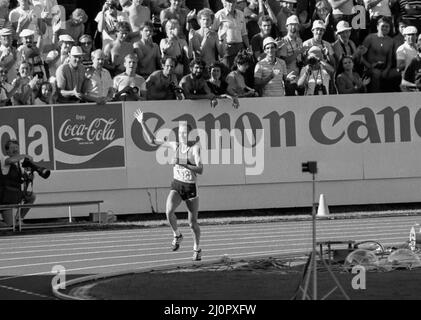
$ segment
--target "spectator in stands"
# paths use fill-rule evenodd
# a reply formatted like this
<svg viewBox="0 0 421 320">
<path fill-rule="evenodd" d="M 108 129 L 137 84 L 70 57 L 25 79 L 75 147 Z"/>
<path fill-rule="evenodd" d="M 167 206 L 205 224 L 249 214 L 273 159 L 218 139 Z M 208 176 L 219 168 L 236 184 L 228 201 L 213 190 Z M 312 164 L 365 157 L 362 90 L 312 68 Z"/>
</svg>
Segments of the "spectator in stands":
<svg viewBox="0 0 421 320">
<path fill-rule="evenodd" d="M 103 68 L 105 57 L 102 50 L 99 49 L 92 52 L 91 57 L 93 64 L 89 68 L 92 72 L 88 72 L 88 76 L 84 81 L 82 89 L 83 97 L 85 101 L 90 102 L 94 102 L 98 104 L 102 105 L 112 100 L 114 92 L 113 87 L 113 81 L 109 72 L 109 71 Z"/>
<path fill-rule="evenodd" d="M 58 5 L 57 0 L 31 0 L 34 6 L 41 9 L 43 21 L 45 22 L 45 31 L 43 35 L 43 44 L 48 45 L 52 44 L 53 36 L 53 28 L 54 22 L 57 22 L 57 19 L 53 16 L 61 10 Z"/>
<path fill-rule="evenodd" d="M 234 97 L 228 94 L 227 91 L 228 84 L 225 80 L 221 78 L 222 74 L 223 64 L 219 62 L 216 62 L 210 66 L 210 77 L 207 81 L 208 86 L 211 91 L 216 97 L 218 99 L 222 99 L 226 98 L 232 101 L 232 105 L 236 110 L 239 106 L 239 102 L 237 97 Z"/>
<path fill-rule="evenodd" d="M 70 53 L 71 49 L 75 43 L 74 39 L 69 35 L 65 34 L 59 36 L 59 40 L 58 49 L 54 49 L 49 51 L 45 59 L 45 63 L 47 64 L 48 68 L 49 79 L 56 78 L 56 72 L 59 66 L 65 63 L 67 63 L 70 57 Z"/>
<path fill-rule="evenodd" d="M 84 53 L 84 55 L 82 58 L 82 63 L 85 67 L 89 67 L 93 65 L 92 64 L 91 54 L 94 50 L 93 41 L 92 37 L 88 34 L 83 34 L 79 39 L 79 43 Z"/>
<path fill-rule="evenodd" d="M 396 52 L 396 66 L 398 71 L 402 73 L 409 64 L 418 54 L 417 44 L 417 40 L 418 30 L 413 26 L 409 26 L 404 29 L 403 34 L 405 38 L 405 43 L 398 48 Z"/>
<path fill-rule="evenodd" d="M 0 29 L 4 28 L 7 26 L 9 15 L 9 10 L 10 0 L 0 0 Z"/>
<path fill-rule="evenodd" d="M 17 58 L 17 54 L 16 50 L 12 45 L 12 40 L 13 30 L 8 28 L 0 29 L 0 67 L 2 67 L 8 71 L 12 69 L 15 65 Z M 16 76 L 16 71 L 12 71 L 9 75 L 10 79 L 14 79 Z"/>
<path fill-rule="evenodd" d="M 34 102 L 35 105 L 52 105 L 57 103 L 57 98 L 54 92 L 53 87 L 51 83 L 47 81 L 43 81 L 45 82 L 42 82 L 38 91 L 35 97 Z"/>
<path fill-rule="evenodd" d="M 142 5 L 143 4 L 143 0 L 133 0 L 132 4 L 129 8 L 128 6 L 127 12 L 129 13 L 129 19 L 132 31 L 135 32 L 139 32 L 140 30 L 140 26 L 146 22 L 152 21 L 151 20 L 151 12 L 149 8 L 149 7 Z"/>
<path fill-rule="evenodd" d="M 339 94 L 364 93 L 368 90 L 366 87 L 369 83 L 371 79 L 367 78 L 362 79 L 358 73 L 354 71 L 354 60 L 353 56 L 344 55 L 340 60 L 338 66 L 336 81 L 336 87 Z"/>
<path fill-rule="evenodd" d="M 140 28 L 141 39 L 133 44 L 134 50 L 138 57 L 138 68 L 137 73 L 146 79 L 147 79 L 150 74 L 156 70 L 158 70 L 160 67 L 161 56 L 159 46 L 155 43 L 153 41 L 152 37 L 154 28 L 153 24 L 149 21 L 141 25 Z"/>
<path fill-rule="evenodd" d="M 46 80 L 46 74 L 43 61 L 41 55 L 39 48 L 41 44 L 41 37 L 35 45 L 34 41 L 35 31 L 28 29 L 24 29 L 19 35 L 22 43 L 17 49 L 17 63 L 18 67 L 22 62 L 28 62 L 32 67 L 32 71 L 34 75 L 38 75 L 38 79 Z"/>
<path fill-rule="evenodd" d="M 80 8 L 78 8 L 73 11 L 71 16 L 70 19 L 65 22 L 65 28 L 59 31 L 58 34 L 59 35 L 63 34 L 67 34 L 71 36 L 76 41 L 78 41 L 83 34 L 85 34 L 85 25 L 83 25 L 87 22 L 88 18 L 88 17 L 84 10 Z"/>
<path fill-rule="evenodd" d="M 36 87 L 37 83 L 40 79 L 37 74 L 33 77 L 32 66 L 29 62 L 24 61 L 19 65 L 19 69 L 17 78 L 12 82 L 12 86 L 16 87 L 18 82 L 18 87 L 15 93 L 12 98 L 12 103 L 17 106 L 22 105 L 33 105 L 33 91 Z"/>
<path fill-rule="evenodd" d="M 19 144 L 17 140 L 7 140 L 4 147 L 6 153 L 6 157 L 0 159 L 0 169 L 3 177 L 5 177 L 0 186 L 5 188 L 1 193 L 2 195 L 0 203 L 5 204 L 17 204 L 22 201 L 27 204 L 31 204 L 35 202 L 36 196 L 34 192 L 24 192 L 28 190 L 22 190 L 23 176 L 23 172 L 19 162 L 23 161 L 26 158 L 33 161 L 32 157 L 26 154 L 20 154 Z M 14 222 L 13 209 L 1 210 L 3 222 L 9 226 L 12 226 Z M 20 218 L 23 220 L 31 208 L 24 208 L 20 210 Z"/>
<path fill-rule="evenodd" d="M 176 100 L 174 99 L 182 100 L 183 98 L 181 93 L 182 89 L 178 86 L 178 82 L 177 77 L 174 72 L 177 61 L 173 57 L 168 57 L 162 60 L 162 70 L 158 70 L 152 73 L 148 78 L 145 83 L 147 96 L 147 100 Z"/>
<path fill-rule="evenodd" d="M 237 0 L 221 0 L 224 6 L 224 8 L 218 11 L 215 15 L 213 29 L 218 31 L 218 39 L 225 46 L 224 55 L 222 61 L 227 68 L 231 69 L 233 65 L 233 62 L 236 56 L 241 50 L 249 48 L 249 41 L 246 26 L 246 22 L 244 17 L 244 13 L 236 8 L 237 4 Z"/>
<path fill-rule="evenodd" d="M 277 25 L 280 32 L 280 36 L 282 37 L 286 35 L 287 33 L 286 22 L 288 18 L 289 17 L 296 14 L 296 10 L 297 0 L 281 0 L 281 2 L 282 6 L 280 11 L 276 17 L 277 21 Z"/>
<path fill-rule="evenodd" d="M 377 21 L 382 17 L 387 17 L 392 18 L 392 14 L 390 6 L 391 1 L 392 2 L 396 2 L 396 0 L 364 0 L 365 9 L 369 11 L 369 32 L 374 34 L 377 30 Z"/>
<path fill-rule="evenodd" d="M 119 22 L 117 25 L 117 35 L 116 39 L 111 43 L 107 44 L 104 49 L 104 53 L 106 58 L 106 68 L 110 71 L 111 75 L 116 75 L 121 73 L 125 71 L 125 57 L 129 54 L 133 53 L 134 51 L 133 45 L 126 40 L 131 31 L 129 22 Z"/>
<path fill-rule="evenodd" d="M 200 26 L 200 30 L 195 30 L 191 29 L 189 35 L 189 41 L 190 49 L 193 55 L 193 58 L 203 60 L 207 66 L 212 64 L 219 59 L 220 55 L 222 57 L 224 52 L 223 51 L 224 49 L 222 45 L 218 40 L 218 36 L 216 32 L 211 29 L 214 17 L 213 12 L 209 9 L 202 9 L 197 15 L 198 21 Z"/>
<path fill-rule="evenodd" d="M 111 43 L 116 40 L 118 22 L 124 21 L 128 21 L 128 14 L 118 10 L 116 4 L 109 0 L 104 3 L 101 13 L 100 11 L 94 20 L 97 22 L 97 30 L 101 33 L 102 37 L 102 46 L 103 50 L 109 43 Z"/>
<path fill-rule="evenodd" d="M 301 70 L 300 76 L 297 83 L 299 87 L 304 87 L 304 95 L 326 95 L 331 93 L 331 83 L 330 85 L 331 78 L 328 72 L 325 68 L 326 64 L 323 60 L 323 54 L 321 49 L 317 46 L 312 46 L 308 52 L 308 56 L 306 62 L 307 63 Z"/>
<path fill-rule="evenodd" d="M 421 1 L 417 0 L 397 0 L 399 6 L 401 19 L 408 25 L 414 26 L 418 29 L 416 30 L 421 30 Z"/>
<path fill-rule="evenodd" d="M 262 16 L 267 15 L 271 18 L 272 22 L 275 24 L 277 23 L 276 16 L 267 1 L 261 0 L 250 0 L 248 6 L 244 10 L 244 14 L 246 21 L 246 27 L 249 38 L 251 42 L 252 37 L 257 34 L 261 31 L 260 28 L 259 21 Z M 278 37 L 278 33 L 276 28 L 272 28 L 273 33 L 270 35 L 274 38 Z"/>
<path fill-rule="evenodd" d="M 210 91 L 206 81 L 203 76 L 203 71 L 205 67 L 205 63 L 202 61 L 197 59 L 193 59 L 190 64 L 191 73 L 183 77 L 180 82 L 179 85 L 183 90 L 186 99 L 196 100 L 201 99 L 210 99 L 211 107 L 215 107 L 218 104 L 216 96 Z"/>
<path fill-rule="evenodd" d="M 228 83 L 227 92 L 228 94 L 236 98 L 245 97 L 258 97 L 258 92 L 254 89 L 246 85 L 245 79 L 245 75 L 251 63 L 249 55 L 244 51 L 240 51 L 235 58 L 233 70 L 227 75 L 226 79 L 227 85 Z"/>
<path fill-rule="evenodd" d="M 335 62 L 334 53 L 331 44 L 324 40 L 322 40 L 326 27 L 324 22 L 320 20 L 315 20 L 313 23 L 312 30 L 313 34 L 313 38 L 306 40 L 303 44 L 304 55 L 307 59 L 307 52 L 311 47 L 316 46 L 320 48 L 322 53 L 322 59 L 325 63 L 324 67 L 326 71 L 333 75 L 335 68 Z"/>
<path fill-rule="evenodd" d="M 363 44 L 367 49 L 366 54 L 362 57 L 362 61 L 368 70 L 369 76 L 371 77 L 371 81 L 368 87 L 368 92 L 373 93 L 387 91 L 386 85 L 394 79 L 392 78 L 396 75 L 397 71 L 392 69 L 393 41 L 388 35 L 390 30 L 390 24 L 388 20 L 384 18 L 379 18 L 377 28 L 378 32 L 376 33 L 369 34 L 364 41 Z"/>
<path fill-rule="evenodd" d="M 160 19 L 163 29 L 167 30 L 166 29 L 166 23 L 170 20 L 174 19 L 178 20 L 180 28 L 180 32 L 179 37 L 185 38 L 186 33 L 186 29 L 187 17 L 189 13 L 188 9 L 182 7 L 182 0 L 169 0 L 171 6 L 167 8 L 162 10 L 160 14 Z"/>
<path fill-rule="evenodd" d="M 20 85 L 20 78 L 19 78 L 14 82 L 14 86 L 11 85 L 8 81 L 8 71 L 5 67 L 1 66 L 0 67 L 0 107 L 4 106 L 8 106 L 12 105 L 12 103 L 11 99 L 18 89 L 19 89 Z"/>
<path fill-rule="evenodd" d="M 146 95 L 145 90 L 145 79 L 141 76 L 136 73 L 138 61 L 137 55 L 132 53 L 125 56 L 124 61 L 125 71 L 121 74 L 116 76 L 113 80 L 113 85 L 115 92 L 115 97 L 117 100 L 130 101 L 135 101 L 144 100 Z"/>
<path fill-rule="evenodd" d="M 354 15 L 353 9 L 354 5 L 354 1 L 352 0 L 328 0 L 328 1 L 332 8 L 333 26 L 334 27 L 336 27 L 336 25 L 339 21 L 343 20 L 347 22 L 351 25 L 352 23 L 352 19 Z"/>
<path fill-rule="evenodd" d="M 41 12 L 37 10 L 34 10 L 34 6 L 32 5 L 30 0 L 18 0 L 19 6 L 9 12 L 9 21 L 12 25 L 12 27 L 18 36 L 24 29 L 28 29 L 33 31 L 36 39 L 40 36 L 44 34 L 46 30 L 46 25 L 44 20 L 47 15 L 45 12 Z"/>
<path fill-rule="evenodd" d="M 404 30 L 408 25 L 405 21 L 400 19 L 399 21 L 398 19 L 398 29 L 397 33 L 393 36 L 394 50 L 395 53 L 397 49 L 397 48 L 402 45 L 405 41 L 405 39 L 403 35 L 403 32 Z"/>
<path fill-rule="evenodd" d="M 402 91 L 419 91 L 421 88 L 421 35 L 419 35 L 417 41 L 417 47 L 418 53 L 416 57 L 412 60 L 406 68 L 404 72 L 402 81 L 401 85 Z"/>
<path fill-rule="evenodd" d="M 187 73 L 190 56 L 190 52 L 188 44 L 186 40 L 180 37 L 180 25 L 177 19 L 172 19 L 167 21 L 165 25 L 165 29 L 167 38 L 162 39 L 160 45 L 161 55 L 164 59 L 168 57 L 173 57 L 177 62 L 177 64 L 174 71 L 178 79 L 182 79 L 183 75 Z"/>
<path fill-rule="evenodd" d="M 317 20 L 324 22 L 325 30 L 323 36 L 323 40 L 327 41 L 327 42 L 331 43 L 335 41 L 335 26 L 333 22 L 332 12 L 332 8 L 327 0 L 320 0 L 316 2 L 313 14 L 312 14 L 310 23 L 304 25 L 303 28 L 306 28 L 308 31 L 302 33 L 302 39 L 307 40 L 313 36 L 312 24 Z M 301 20 L 300 16 L 299 17 Z"/>
<path fill-rule="evenodd" d="M 287 74 L 287 69 L 285 61 L 276 57 L 277 47 L 276 41 L 271 37 L 266 37 L 263 42 L 263 47 L 266 54 L 265 58 L 261 60 L 256 64 L 254 72 L 255 78 L 255 86 L 260 89 L 262 97 L 274 97 L 285 96 L 285 83 L 295 81 L 296 76 L 293 71 L 289 74 Z"/>
<path fill-rule="evenodd" d="M 251 46 L 253 53 L 253 54 L 255 61 L 260 61 L 263 57 L 264 59 L 265 53 L 263 47 L 263 42 L 265 38 L 271 36 L 272 32 L 273 21 L 272 20 L 268 15 L 264 15 L 259 18 L 259 25 L 260 31 L 257 35 L 256 33 L 251 40 Z"/>
<path fill-rule="evenodd" d="M 63 103 L 79 103 L 82 99 L 82 88 L 85 77 L 85 68 L 82 64 L 81 61 L 84 54 L 82 50 L 79 46 L 73 46 L 70 52 L 69 62 L 62 65 L 58 67 L 56 74 L 56 78 L 58 94 L 58 102 Z"/>
</svg>

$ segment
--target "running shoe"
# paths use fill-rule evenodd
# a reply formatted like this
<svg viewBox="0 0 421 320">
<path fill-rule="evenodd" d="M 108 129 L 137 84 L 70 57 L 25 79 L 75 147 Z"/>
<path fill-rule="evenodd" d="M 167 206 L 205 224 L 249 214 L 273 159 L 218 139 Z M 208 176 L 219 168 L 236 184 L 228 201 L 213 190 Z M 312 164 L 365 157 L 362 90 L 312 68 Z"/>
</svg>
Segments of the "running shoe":
<svg viewBox="0 0 421 320">
<path fill-rule="evenodd" d="M 198 250 L 194 250 L 193 252 L 193 256 L 192 260 L 195 261 L 200 261 L 201 259 L 202 250 L 200 249 Z"/>
<path fill-rule="evenodd" d="M 182 236 L 181 232 L 179 236 L 175 236 L 172 242 L 171 247 L 172 251 L 176 251 L 178 250 L 183 239 L 183 234 Z"/>
</svg>

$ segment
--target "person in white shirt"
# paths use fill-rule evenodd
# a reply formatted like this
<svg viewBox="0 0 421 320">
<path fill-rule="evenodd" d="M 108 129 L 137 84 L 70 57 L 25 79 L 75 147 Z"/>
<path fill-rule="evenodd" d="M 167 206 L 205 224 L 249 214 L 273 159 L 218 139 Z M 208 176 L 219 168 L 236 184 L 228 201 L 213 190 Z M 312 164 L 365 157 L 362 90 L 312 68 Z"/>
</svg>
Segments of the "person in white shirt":
<svg viewBox="0 0 421 320">
<path fill-rule="evenodd" d="M 404 44 L 398 47 L 396 51 L 397 71 L 402 73 L 403 77 L 403 72 L 412 60 L 418 55 L 417 42 L 417 36 L 418 32 L 417 28 L 413 26 L 409 26 L 404 29 L 403 33 L 405 40 Z"/>
</svg>

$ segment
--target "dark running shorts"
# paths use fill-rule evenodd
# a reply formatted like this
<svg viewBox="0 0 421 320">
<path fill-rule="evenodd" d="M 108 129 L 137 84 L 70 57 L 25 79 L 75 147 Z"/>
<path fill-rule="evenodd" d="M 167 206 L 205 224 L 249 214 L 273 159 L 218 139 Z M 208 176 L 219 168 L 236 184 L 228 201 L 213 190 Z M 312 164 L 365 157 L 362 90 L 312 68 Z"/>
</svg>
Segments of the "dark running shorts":
<svg viewBox="0 0 421 320">
<path fill-rule="evenodd" d="M 171 184 L 171 190 L 174 190 L 179 194 L 183 201 L 189 200 L 197 197 L 197 193 L 196 184 L 194 183 L 185 183 L 177 180 L 173 180 Z"/>
</svg>

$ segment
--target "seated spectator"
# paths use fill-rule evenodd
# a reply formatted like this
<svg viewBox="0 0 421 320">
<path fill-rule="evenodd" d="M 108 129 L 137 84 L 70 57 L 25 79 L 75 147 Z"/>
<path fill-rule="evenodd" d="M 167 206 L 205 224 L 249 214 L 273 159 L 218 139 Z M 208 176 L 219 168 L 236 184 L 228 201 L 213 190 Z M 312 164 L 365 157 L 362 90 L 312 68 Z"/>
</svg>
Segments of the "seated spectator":
<svg viewBox="0 0 421 320">
<path fill-rule="evenodd" d="M 49 51 L 45 59 L 45 63 L 46 63 L 48 67 L 48 71 L 49 79 L 53 78 L 55 82 L 57 68 L 65 63 L 67 63 L 70 57 L 70 52 L 75 42 L 73 38 L 69 35 L 60 35 L 59 39 L 59 43 L 58 45 L 59 49 L 54 49 Z"/>
<path fill-rule="evenodd" d="M 84 53 L 84 55 L 82 58 L 82 63 L 85 67 L 89 67 L 92 66 L 91 53 L 93 52 L 94 48 L 93 44 L 93 40 L 91 36 L 87 34 L 83 34 L 79 39 L 79 44 L 82 49 Z"/>
<path fill-rule="evenodd" d="M 145 90 L 145 79 L 141 76 L 135 73 L 137 69 L 138 59 L 134 52 L 125 56 L 124 60 L 125 72 L 121 74 L 116 76 L 113 80 L 113 85 L 115 92 L 115 97 L 117 100 L 128 101 L 135 101 L 144 100 L 146 95 Z"/>
<path fill-rule="evenodd" d="M 216 95 L 212 94 L 203 76 L 203 71 L 205 67 L 205 63 L 200 60 L 195 59 L 191 61 L 190 66 L 191 73 L 183 77 L 180 82 L 179 85 L 183 90 L 186 99 L 196 100 L 199 99 L 211 99 L 211 106 L 214 107 L 217 105 Z"/>
<path fill-rule="evenodd" d="M 161 55 L 164 59 L 168 57 L 173 57 L 177 62 L 177 64 L 174 71 L 178 79 L 181 79 L 186 72 L 187 74 L 188 65 L 190 57 L 190 53 L 188 45 L 186 40 L 179 37 L 180 31 L 180 26 L 178 21 L 174 19 L 170 19 L 165 25 L 165 29 L 167 36 L 167 38 L 161 40 L 160 47 Z"/>
<path fill-rule="evenodd" d="M 20 87 L 20 78 L 15 78 L 18 79 L 14 82 L 14 86 L 11 85 L 8 81 L 8 72 L 6 68 L 2 66 L 0 66 L 0 107 L 5 106 L 9 106 L 13 105 L 11 99 L 16 92 Z"/>
<path fill-rule="evenodd" d="M 361 79 L 360 75 L 354 71 L 354 60 L 352 56 L 344 55 L 339 62 L 337 73 L 336 82 L 336 87 L 339 94 L 364 93 L 368 90 L 366 87 L 369 83 L 371 79 L 367 78 Z"/>
<path fill-rule="evenodd" d="M 221 78 L 223 66 L 223 64 L 219 62 L 216 62 L 210 66 L 210 77 L 207 81 L 208 86 L 211 91 L 216 97 L 218 99 L 222 99 L 226 98 L 232 101 L 233 108 L 239 108 L 239 102 L 237 97 L 233 97 L 227 93 L 227 89 L 228 85 L 226 81 Z"/>
<path fill-rule="evenodd" d="M 404 29 L 403 34 L 405 38 L 405 43 L 400 46 L 396 51 L 396 64 L 397 70 L 403 74 L 403 72 L 412 60 L 418 55 L 417 44 L 417 38 L 418 30 L 413 26 L 409 26 Z"/>
<path fill-rule="evenodd" d="M 368 70 L 368 74 L 371 78 L 371 82 L 368 86 L 368 92 L 372 93 L 379 92 L 385 92 L 390 90 L 389 88 L 396 82 L 397 76 L 400 76 L 396 70 L 397 69 L 392 69 L 393 39 L 389 37 L 390 24 L 387 19 L 382 18 L 378 20 L 378 32 L 368 35 L 364 41 L 363 45 L 367 48 L 367 53 L 362 57 L 362 61 Z"/>
<path fill-rule="evenodd" d="M 258 61 L 265 57 L 265 53 L 263 47 L 263 40 L 267 37 L 271 36 L 272 32 L 273 21 L 272 20 L 269 16 L 265 15 L 259 18 L 259 22 L 258 24 L 260 29 L 259 33 L 255 34 L 251 40 L 251 46 L 255 60 L 256 61 Z"/>
<path fill-rule="evenodd" d="M 62 65 L 58 67 L 56 74 L 56 79 L 58 95 L 58 103 L 76 103 L 82 101 L 82 87 L 84 82 L 85 76 L 85 68 L 82 64 L 81 61 L 84 54 L 82 50 L 79 46 L 73 46 L 71 50 L 70 55 L 69 62 Z"/>
<path fill-rule="evenodd" d="M 128 21 L 128 14 L 118 10 L 116 4 L 108 0 L 103 6 L 102 11 L 98 13 L 95 19 L 97 23 L 97 30 L 101 33 L 102 37 L 102 48 L 104 49 L 108 44 L 113 42 L 116 38 L 118 22 Z"/>
<path fill-rule="evenodd" d="M 65 28 L 60 30 L 57 35 L 67 34 L 71 36 L 76 41 L 78 41 L 83 34 L 85 34 L 85 25 L 83 25 L 87 22 L 88 18 L 88 17 L 84 10 L 80 8 L 78 8 L 73 11 L 71 16 L 70 19 L 65 22 Z"/>
<path fill-rule="evenodd" d="M 189 41 L 190 49 L 193 55 L 193 58 L 203 60 L 207 66 L 211 65 L 221 57 L 223 56 L 223 47 L 218 40 L 218 36 L 216 32 L 211 29 L 213 22 L 214 16 L 213 12 L 209 9 L 203 9 L 197 14 L 198 22 L 199 20 L 200 30 L 195 30 L 191 29 L 189 35 Z"/>
<path fill-rule="evenodd" d="M 37 105 L 52 105 L 57 103 L 57 98 L 54 92 L 53 87 L 51 83 L 47 81 L 43 81 L 45 82 L 42 82 L 36 96 L 35 95 L 34 104 Z"/>
<path fill-rule="evenodd" d="M 129 15 L 129 20 L 131 27 L 132 31 L 138 33 L 140 30 L 140 26 L 146 22 L 152 21 L 151 20 L 151 12 L 149 8 L 149 7 L 142 5 L 143 4 L 143 0 L 133 0 L 132 5 L 128 7 L 127 11 Z"/>
<path fill-rule="evenodd" d="M 312 46 L 308 52 L 308 57 L 306 61 L 306 64 L 301 70 L 300 76 L 298 80 L 297 85 L 304 88 L 304 95 L 326 95 L 331 94 L 331 83 L 330 85 L 331 78 L 328 72 L 325 68 L 326 64 L 323 60 L 323 54 L 321 49 L 317 46 Z"/>
<path fill-rule="evenodd" d="M 176 76 L 174 72 L 176 63 L 177 63 L 175 59 L 171 57 L 166 57 L 168 58 L 162 60 L 162 70 L 158 70 L 152 73 L 147 79 L 145 84 L 146 88 L 147 100 L 174 100 L 176 99 L 181 100 L 184 98 L 182 94 L 182 89 L 178 85 L 178 81 Z"/>
<path fill-rule="evenodd" d="M 311 47 L 316 46 L 320 48 L 322 53 L 322 59 L 325 63 L 325 68 L 332 76 L 335 70 L 335 62 L 334 53 L 331 44 L 324 40 L 322 40 L 326 27 L 324 22 L 320 20 L 315 20 L 313 23 L 312 30 L 313 34 L 313 38 L 307 40 L 303 43 L 304 57 L 307 58 L 307 52 Z"/>
<path fill-rule="evenodd" d="M 153 34 L 153 24 L 150 22 L 146 22 L 140 26 L 141 39 L 133 44 L 134 50 L 138 57 L 138 68 L 137 73 L 146 79 L 150 74 L 160 68 L 160 64 L 161 56 L 159 46 L 155 43 L 154 43 L 152 38 Z"/>
<path fill-rule="evenodd" d="M 250 48 L 246 26 L 246 22 L 244 17 L 244 13 L 236 8 L 237 4 L 237 0 L 222 0 L 224 7 L 215 14 L 213 29 L 218 32 L 218 39 L 224 46 L 224 56 L 222 60 L 227 69 L 232 69 L 234 59 L 241 50 Z"/>
<path fill-rule="evenodd" d="M 126 22 L 119 22 L 117 25 L 117 37 L 113 42 L 108 44 L 104 49 L 104 53 L 106 58 L 106 68 L 110 71 L 111 75 L 115 75 L 124 72 L 125 68 L 125 57 L 129 54 L 133 53 L 134 51 L 133 45 L 126 40 L 131 31 L 130 28 L 130 24 Z"/>
<path fill-rule="evenodd" d="M 276 41 L 270 37 L 264 39 L 263 45 L 266 55 L 267 56 L 256 64 L 254 73 L 255 77 L 255 83 L 262 93 L 261 96 L 266 97 L 274 97 L 285 96 L 285 83 L 294 81 L 297 75 L 295 75 L 293 70 L 290 74 L 287 74 L 287 69 L 285 61 L 276 57 L 277 47 Z"/>
<path fill-rule="evenodd" d="M 87 77 L 85 78 L 82 90 L 84 100 L 88 102 L 94 102 L 98 104 L 102 105 L 112 100 L 114 92 L 113 87 L 113 81 L 110 74 L 107 70 L 103 68 L 105 57 L 102 51 L 99 49 L 92 52 L 91 57 L 93 63 L 92 66 L 87 69 Z"/>
<path fill-rule="evenodd" d="M 41 13 L 41 10 L 33 10 L 35 9 L 30 0 L 22 0 L 18 1 L 19 6 L 9 12 L 9 19 L 8 19 L 12 26 L 12 28 L 18 36 L 24 29 L 32 30 L 34 32 L 35 40 L 37 41 L 39 37 L 43 35 L 46 30 L 45 17 L 45 13 Z"/>
<path fill-rule="evenodd" d="M 32 71 L 34 75 L 38 75 L 38 79 L 46 80 L 46 73 L 44 68 L 44 64 L 42 59 L 40 50 L 39 49 L 41 41 L 40 37 L 37 44 L 34 43 L 34 39 L 35 33 L 34 31 L 28 29 L 24 29 L 19 35 L 22 43 L 17 49 L 17 63 L 18 67 L 22 62 L 28 62 L 32 67 Z"/>
<path fill-rule="evenodd" d="M 287 19 L 291 16 L 296 14 L 296 9 L 297 1 L 295 0 L 281 0 L 282 7 L 276 17 L 277 23 L 278 28 L 280 32 L 280 36 L 283 37 L 287 34 L 286 23 Z"/>
<path fill-rule="evenodd" d="M 254 89 L 246 85 L 245 79 L 245 75 L 249 67 L 251 62 L 249 56 L 245 51 L 240 51 L 237 55 L 234 61 L 234 65 L 233 70 L 227 75 L 226 80 L 228 85 L 227 89 L 227 93 L 232 96 L 237 98 L 244 97 L 258 97 L 258 92 Z"/>
<path fill-rule="evenodd" d="M 271 8 L 267 2 L 263 0 L 250 0 L 248 6 L 244 10 L 244 14 L 246 21 L 246 27 L 249 39 L 251 40 L 255 35 L 262 31 L 260 24 L 260 19 L 267 14 L 271 20 L 271 23 L 277 24 L 276 16 Z M 274 32 L 270 34 L 275 39 L 278 35 L 275 29 L 271 26 L 271 30 Z"/>
<path fill-rule="evenodd" d="M 406 68 L 403 74 L 403 78 L 401 84 L 402 91 L 419 91 L 421 88 L 421 35 L 419 35 L 417 41 L 417 47 L 418 53 L 416 57 L 412 59 L 412 60 Z"/>
<path fill-rule="evenodd" d="M 4 28 L 0 30 L 0 67 L 2 67 L 6 70 L 12 70 L 12 68 L 16 68 L 17 53 L 15 48 L 12 45 L 12 40 L 13 30 Z M 16 76 L 16 71 L 13 70 L 9 75 L 10 79 L 14 79 Z"/>
<path fill-rule="evenodd" d="M 25 105 L 33 105 L 33 91 L 36 87 L 38 80 L 39 80 L 38 75 L 33 76 L 32 67 L 28 62 L 24 61 L 19 65 L 19 70 L 17 78 L 12 82 L 12 87 L 18 87 L 12 98 L 12 102 L 14 106 Z"/>
</svg>

